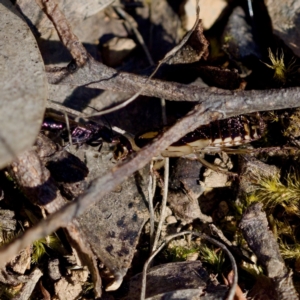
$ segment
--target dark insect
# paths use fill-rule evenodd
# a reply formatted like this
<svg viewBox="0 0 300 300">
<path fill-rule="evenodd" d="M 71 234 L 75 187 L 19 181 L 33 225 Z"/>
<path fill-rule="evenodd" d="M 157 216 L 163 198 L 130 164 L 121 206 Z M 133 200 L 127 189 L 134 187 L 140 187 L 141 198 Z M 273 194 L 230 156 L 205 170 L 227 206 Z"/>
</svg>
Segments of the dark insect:
<svg viewBox="0 0 300 300">
<path fill-rule="evenodd" d="M 261 137 L 265 129 L 265 125 L 259 113 L 257 113 L 250 115 L 243 115 L 234 117 L 227 119 L 211 122 L 210 124 L 202 126 L 184 136 L 178 141 L 169 146 L 166 150 L 161 153 L 162 156 L 171 157 L 178 157 L 188 155 L 195 152 L 202 151 L 219 151 L 225 148 L 236 146 L 254 141 Z M 136 136 L 134 140 L 137 147 L 143 147 L 160 134 L 157 130 L 156 132 L 149 132 Z"/>
<path fill-rule="evenodd" d="M 70 133 L 72 140 L 72 144 L 83 144 L 85 143 L 92 146 L 102 146 L 102 140 L 111 143 L 112 141 L 112 131 L 108 128 L 106 126 L 100 125 L 92 121 L 87 121 L 81 120 L 78 122 L 75 121 L 75 117 L 68 114 L 68 118 L 70 127 Z M 59 132 L 59 136 L 66 141 L 68 140 L 68 132 L 65 117 L 64 115 L 53 110 L 47 110 L 42 126 L 42 130 L 45 130 L 55 132 Z"/>
</svg>

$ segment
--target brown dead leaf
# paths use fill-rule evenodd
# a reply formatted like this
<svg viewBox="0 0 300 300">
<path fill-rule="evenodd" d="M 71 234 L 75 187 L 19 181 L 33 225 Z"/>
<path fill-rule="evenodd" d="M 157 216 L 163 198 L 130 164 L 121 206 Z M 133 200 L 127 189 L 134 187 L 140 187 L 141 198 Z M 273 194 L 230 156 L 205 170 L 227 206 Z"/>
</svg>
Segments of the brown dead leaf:
<svg viewBox="0 0 300 300">
<path fill-rule="evenodd" d="M 245 298 L 244 294 L 239 286 L 240 285 L 237 285 L 236 290 L 235 297 L 234 295 L 234 300 L 246 300 L 246 296 Z M 227 278 L 226 278 L 223 276 L 224 281 L 226 285 L 231 285 L 233 283 L 233 279 L 234 273 L 233 275 L 233 270 L 231 270 L 229 274 L 227 276 Z"/>
<path fill-rule="evenodd" d="M 48 86 L 44 69 L 44 64 L 35 39 L 26 23 L 23 20 L 12 3 L 8 0 L 2 0 L 0 3 L 0 26 L 2 29 L 0 32 L 0 83 L 1 87 L 0 92 L 1 103 L 0 108 L 0 167 L 2 168 L 14 159 L 17 155 L 30 148 L 34 142 L 40 128 L 44 112 Z"/>
<path fill-rule="evenodd" d="M 187 42 L 168 62 L 170 64 L 186 64 L 196 62 L 201 60 L 201 59 L 205 60 L 207 59 L 209 54 L 209 49 L 208 51 L 209 44 L 203 33 L 203 27 L 202 22 L 203 21 L 199 20 L 197 25 L 194 30 Z"/>
</svg>

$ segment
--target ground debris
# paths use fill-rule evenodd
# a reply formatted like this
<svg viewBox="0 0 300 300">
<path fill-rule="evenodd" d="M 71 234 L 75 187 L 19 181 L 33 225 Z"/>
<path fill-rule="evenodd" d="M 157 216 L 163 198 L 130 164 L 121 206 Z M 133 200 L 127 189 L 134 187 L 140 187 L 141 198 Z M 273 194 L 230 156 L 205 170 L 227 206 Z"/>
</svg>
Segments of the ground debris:
<svg viewBox="0 0 300 300">
<path fill-rule="evenodd" d="M 195 160 L 191 160 L 180 158 L 175 160 L 173 165 L 171 169 L 170 180 L 169 179 L 171 189 L 168 194 L 168 203 L 174 214 L 176 218 L 184 224 L 188 224 L 199 218 L 203 222 L 211 222 L 211 218 L 207 216 L 202 213 L 199 204 L 198 199 L 204 190 L 199 182 L 200 176 L 200 172 L 202 165 L 199 161 Z"/>
<path fill-rule="evenodd" d="M 269 165 L 264 163 L 260 161 L 254 157 L 249 155 L 244 155 L 239 157 L 240 161 L 239 168 L 240 166 L 239 187 L 239 193 L 244 195 L 253 193 L 257 188 L 257 184 L 261 178 L 265 177 L 266 178 L 271 178 L 279 176 L 280 172 L 279 168 L 274 165 Z"/>
<path fill-rule="evenodd" d="M 148 167 L 145 168 L 131 176 L 121 185 L 119 190 L 108 194 L 98 203 L 94 205 L 83 215 L 78 220 L 80 226 L 91 246 L 95 254 L 112 273 L 115 277 L 115 282 L 108 287 L 110 289 L 115 289 L 119 287 L 131 263 L 142 228 L 149 216 L 146 205 L 147 193 L 147 181 Z"/>
<path fill-rule="evenodd" d="M 289 0 L 284 3 L 280 1 L 276 0 L 268 0 L 265 5 L 272 23 L 273 27 L 273 33 L 285 42 L 286 45 L 291 48 L 294 53 L 298 56 L 300 56 L 299 48 L 297 46 L 299 43 L 299 33 L 297 30 L 299 18 L 298 16 L 299 8 L 299 3 L 291 0 Z"/>
<path fill-rule="evenodd" d="M 27 299 L 31 296 L 34 289 L 37 283 L 40 279 L 43 274 L 41 270 L 39 268 L 35 268 L 27 277 L 26 283 L 24 284 L 19 292 L 13 299 L 19 300 L 23 300 Z"/>
<path fill-rule="evenodd" d="M 16 224 L 17 222 L 15 218 L 15 214 L 14 211 L 2 209 L 0 209 L 1 229 L 5 231 L 15 231 L 16 229 Z"/>
<path fill-rule="evenodd" d="M 53 259 L 48 262 L 48 274 L 51 279 L 55 281 L 55 280 L 59 280 L 61 277 L 62 276 L 60 271 L 59 268 L 59 260 L 57 259 Z"/>
<path fill-rule="evenodd" d="M 165 264 L 151 268 L 147 274 L 147 290 L 146 295 L 147 299 L 156 299 L 156 300 L 168 298 L 181 299 L 203 299 L 222 299 L 227 292 L 226 286 L 222 286 L 216 281 L 210 281 L 210 278 L 206 270 L 202 267 L 202 263 L 199 261 L 194 262 L 181 262 Z M 140 299 L 141 281 L 141 274 L 138 274 L 130 280 L 129 294 L 124 299 L 129 300 Z"/>
<path fill-rule="evenodd" d="M 115 1 L 113 6 L 101 11 L 111 0 L 101 0 L 93 5 L 80 0 L 40 0 L 50 19 L 30 0 L 17 0 L 16 5 L 35 34 L 46 65 L 50 92 L 47 106 L 69 113 L 75 112 L 72 121 L 78 124 L 83 121 L 103 125 L 111 137 L 109 141 L 97 136 L 98 150 L 92 149 L 85 139 L 78 139 L 75 143 L 55 145 L 62 136 L 58 131 L 52 134 L 58 138 L 52 142 L 40 134 L 33 149 L 17 157 L 11 166 L 1 174 L 5 182 L 18 185 L 22 193 L 14 216 L 0 222 L 14 235 L 26 228 L 24 235 L 0 250 L 1 261 L 0 281 L 19 290 L 33 291 L 25 282 L 28 278 L 24 274 L 35 272 L 37 266 L 42 270 L 43 278 L 31 297 L 50 299 L 117 299 L 124 298 L 130 284 L 129 294 L 125 299 L 143 298 L 145 286 L 148 299 L 176 298 L 181 299 L 233 299 L 234 294 L 242 299 L 243 292 L 251 289 L 256 278 L 256 288 L 248 296 L 254 298 L 266 287 L 269 299 L 294 299 L 296 294 L 288 267 L 294 263 L 295 271 L 299 270 L 299 176 L 282 169 L 289 167 L 291 159 L 286 147 L 280 145 L 275 132 L 275 145 L 266 137 L 257 134 L 254 143 L 251 132 L 257 132 L 255 127 L 230 122 L 230 129 L 212 125 L 201 138 L 195 132 L 200 126 L 242 113 L 299 106 L 299 87 L 279 89 L 282 85 L 297 86 L 297 67 L 297 58 L 289 62 L 292 52 L 272 35 L 266 9 L 270 1 L 258 8 L 257 1 L 200 1 L 201 9 L 219 4 L 217 21 L 206 32 L 199 16 L 199 7 L 195 10 L 196 20 L 193 30 L 184 35 L 185 30 L 179 16 L 182 5 L 193 1 Z M 216 151 L 224 151 L 223 146 L 234 145 L 233 149 L 224 149 L 237 155 L 235 147 L 241 140 L 238 131 L 250 142 L 247 149 L 237 149 L 242 153 L 264 156 L 265 164 L 250 155 L 243 155 L 239 162 L 236 156 L 230 156 L 229 165 L 224 165 L 226 159 L 214 161 L 224 172 L 204 171 L 200 162 L 179 159 L 174 164 L 168 181 L 168 166 L 169 158 L 165 158 L 165 170 L 151 168 L 149 175 L 147 163 L 164 154 L 169 145 L 175 146 L 188 133 L 195 137 L 195 144 L 205 145 L 207 141 L 216 141 Z M 158 133 L 151 143 L 140 149 L 128 148 L 119 141 L 136 137 L 142 132 L 154 132 Z M 296 113 L 280 141 L 294 138 L 295 146 L 299 134 L 298 117 Z M 154 254 L 158 254 L 147 276 L 148 282 L 140 291 L 140 275 L 135 276 Z M 265 142 L 286 153 L 286 158 L 271 156 L 269 150 L 257 149 Z M 228 287 L 221 285 L 213 279 L 229 272 L 233 277 Z M 114 106 L 135 94 L 142 95 L 134 102 L 118 110 Z M 296 71 L 280 83 L 273 81 L 274 72 L 290 73 L 286 71 Z M 48 251 L 40 259 L 34 256 L 37 242 Z M 249 205 L 255 201 L 264 202 L 273 238 L 261 206 Z M 51 246 L 50 239 L 55 239 L 66 246 L 61 252 Z M 0 195 L 2 208 L 11 208 L 5 188 L 4 198 Z M 260 261 L 255 265 L 249 257 L 249 245 Z M 173 260 L 192 259 L 201 261 L 161 264 Z M 119 145 L 125 154 L 118 160 L 114 154 Z M 236 226 L 243 214 L 241 226 L 248 245 Z M 208 147 L 199 146 L 211 163 Z M 106 107 L 114 111 L 105 116 L 98 117 Z M 211 248 L 201 241 L 204 237 L 216 246 Z M 159 61 L 159 71 L 147 78 Z M 73 262 L 67 260 L 67 251 L 72 250 Z M 247 269 L 237 271 L 237 266 L 248 264 Z M 260 193 L 267 185 L 268 197 Z M 241 289 L 237 295 L 237 274 Z M 165 252 L 159 252 L 167 243 L 169 247 Z M 238 174 L 231 179 L 231 168 Z M 284 120 L 279 118 L 270 122 L 279 123 Z M 288 192 L 294 198 L 292 203 L 287 196 Z M 233 271 L 228 270 L 228 257 Z M 157 235 L 153 233 L 158 220 Z M 191 153 L 201 161 L 202 156 Z M 24 292 L 19 297 L 30 297 Z M 268 277 L 261 275 L 266 269 Z M 126 52 L 123 57 L 118 50 Z M 158 208 L 163 203 L 160 215 Z M 277 89 L 265 89 L 271 86 Z"/>
<path fill-rule="evenodd" d="M 32 247 L 29 246 L 21 251 L 18 256 L 16 256 L 14 260 L 11 261 L 8 265 L 14 272 L 24 275 L 26 271 L 30 269 L 31 261 Z"/>
<path fill-rule="evenodd" d="M 291 279 L 291 274 L 288 270 L 280 253 L 278 244 L 268 227 L 268 222 L 265 213 L 261 211 L 262 209 L 262 204 L 257 203 L 250 206 L 245 212 L 239 226 L 240 227 L 247 242 L 252 251 L 255 253 L 259 261 L 266 270 L 270 279 L 272 280 L 274 290 L 278 299 L 298 299 L 298 295 Z"/>
<path fill-rule="evenodd" d="M 175 192 L 169 192 L 168 203 L 174 214 L 176 218 L 182 222 L 183 224 L 187 224 L 191 223 L 196 219 L 200 218 L 199 219 L 204 222 L 211 222 L 211 217 L 207 216 L 202 213 L 197 199 L 189 197 L 185 193 L 179 192 L 173 193 Z"/>
<path fill-rule="evenodd" d="M 83 288 L 83 284 L 85 283 L 87 279 L 89 274 L 87 270 L 72 270 L 70 276 L 64 277 L 54 284 L 55 289 L 55 293 L 58 299 L 62 300 L 67 299 L 73 300 L 78 299 L 78 297 L 81 293 Z"/>
</svg>

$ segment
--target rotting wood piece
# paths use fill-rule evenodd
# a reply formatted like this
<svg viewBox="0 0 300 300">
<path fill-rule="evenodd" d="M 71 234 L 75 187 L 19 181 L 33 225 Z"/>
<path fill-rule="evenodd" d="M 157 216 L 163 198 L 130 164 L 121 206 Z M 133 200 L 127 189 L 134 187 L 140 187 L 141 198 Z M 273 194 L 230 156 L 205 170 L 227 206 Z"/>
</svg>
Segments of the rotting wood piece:
<svg viewBox="0 0 300 300">
<path fill-rule="evenodd" d="M 273 282 L 273 286 L 277 295 L 277 299 L 288 300 L 295 299 L 299 299 L 299 297 L 292 282 L 291 277 L 292 273 L 286 268 L 284 261 L 280 254 L 279 248 L 273 235 L 268 227 L 268 223 L 265 212 L 262 211 L 262 203 L 256 203 L 250 206 L 245 212 L 239 226 L 240 227 L 247 242 L 252 251 L 254 252 L 262 266 L 267 270 L 268 276 Z"/>
</svg>

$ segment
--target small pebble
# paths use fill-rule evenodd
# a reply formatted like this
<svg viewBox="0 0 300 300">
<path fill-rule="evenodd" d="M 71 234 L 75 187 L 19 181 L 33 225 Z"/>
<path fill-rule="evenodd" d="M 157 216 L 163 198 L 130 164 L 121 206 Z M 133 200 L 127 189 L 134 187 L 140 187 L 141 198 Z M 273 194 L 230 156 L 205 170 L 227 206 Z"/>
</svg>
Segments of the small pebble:
<svg viewBox="0 0 300 300">
<path fill-rule="evenodd" d="M 166 219 L 167 224 L 176 224 L 177 222 L 177 218 L 176 220 L 175 216 L 168 216 Z"/>
</svg>

